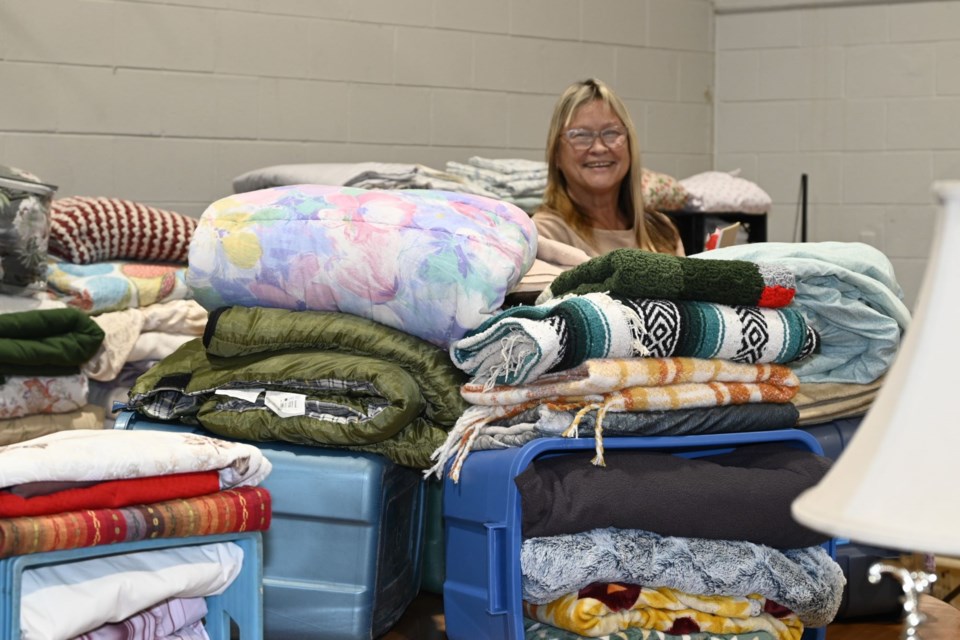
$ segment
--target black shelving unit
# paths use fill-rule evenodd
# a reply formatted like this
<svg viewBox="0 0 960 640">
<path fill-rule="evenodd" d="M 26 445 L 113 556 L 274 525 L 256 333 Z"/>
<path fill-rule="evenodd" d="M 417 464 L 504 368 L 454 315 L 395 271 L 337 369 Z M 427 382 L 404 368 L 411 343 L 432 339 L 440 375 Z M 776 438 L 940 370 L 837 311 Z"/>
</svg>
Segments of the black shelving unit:
<svg viewBox="0 0 960 640">
<path fill-rule="evenodd" d="M 706 219 L 719 219 L 729 224 L 740 222 L 747 233 L 748 242 L 767 242 L 767 216 L 764 212 L 760 214 L 737 212 L 711 212 L 687 211 L 669 211 L 664 213 L 670 217 L 678 228 L 687 255 L 703 252 L 706 235 L 714 230 L 706 228 Z"/>
</svg>

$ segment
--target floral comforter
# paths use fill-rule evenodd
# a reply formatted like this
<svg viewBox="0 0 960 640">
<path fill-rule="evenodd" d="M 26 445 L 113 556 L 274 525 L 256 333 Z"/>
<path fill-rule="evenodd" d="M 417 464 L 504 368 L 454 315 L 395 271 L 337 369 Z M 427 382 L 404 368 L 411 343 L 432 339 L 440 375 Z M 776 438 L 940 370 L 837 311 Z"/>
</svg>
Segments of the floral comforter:
<svg viewBox="0 0 960 640">
<path fill-rule="evenodd" d="M 209 310 L 222 306 L 260 306 L 296 310 L 338 311 L 360 316 L 408 333 L 445 348 L 498 311 L 506 294 L 532 265 L 536 254 L 536 230 L 526 213 L 511 204 L 476 195 L 433 190 L 370 190 L 341 186 L 293 185 L 238 194 L 213 202 L 202 215 L 191 244 L 186 281 L 198 302 Z"/>
</svg>

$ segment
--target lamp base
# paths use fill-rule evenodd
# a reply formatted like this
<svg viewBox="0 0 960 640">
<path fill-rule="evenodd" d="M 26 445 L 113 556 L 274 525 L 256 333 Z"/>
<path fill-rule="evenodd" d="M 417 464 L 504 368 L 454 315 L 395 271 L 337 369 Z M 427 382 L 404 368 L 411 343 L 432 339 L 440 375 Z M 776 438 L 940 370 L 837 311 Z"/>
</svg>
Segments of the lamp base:
<svg viewBox="0 0 960 640">
<path fill-rule="evenodd" d="M 931 584 L 936 581 L 936 574 L 923 571 L 911 571 L 903 567 L 879 562 L 871 566 L 868 573 L 868 580 L 872 583 L 877 584 L 884 573 L 892 574 L 900 581 L 904 595 L 903 606 L 904 614 L 904 629 L 901 636 L 902 640 L 922 640 L 918 629 L 925 617 L 919 609 L 919 599 L 921 594 L 927 592 Z"/>
</svg>

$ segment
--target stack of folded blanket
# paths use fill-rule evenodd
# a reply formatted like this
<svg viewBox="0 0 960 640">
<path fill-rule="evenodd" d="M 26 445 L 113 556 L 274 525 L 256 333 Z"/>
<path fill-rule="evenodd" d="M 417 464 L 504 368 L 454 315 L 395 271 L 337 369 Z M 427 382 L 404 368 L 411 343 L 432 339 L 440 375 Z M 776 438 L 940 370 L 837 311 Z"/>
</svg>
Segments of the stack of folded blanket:
<svg viewBox="0 0 960 640">
<path fill-rule="evenodd" d="M 558 421 L 567 421 L 559 433 L 575 435 L 589 413 L 596 412 L 591 427 L 597 442 L 596 463 L 603 463 L 602 428 L 607 416 L 616 413 L 617 433 L 675 435 L 714 431 L 721 432 L 794 427 L 798 414 L 788 405 L 799 383 L 786 364 L 807 358 L 818 350 L 819 337 L 790 305 L 795 287 L 790 272 L 774 265 L 744 261 L 701 261 L 623 248 L 585 262 L 559 275 L 541 295 L 539 305 L 507 308 L 450 346 L 452 362 L 473 377 L 460 391 L 471 405 L 434 455 L 435 464 L 429 471 L 440 475 L 452 459 L 450 474 L 455 480 L 470 449 L 523 444 L 526 438 L 558 435 Z M 669 412 L 681 410 L 709 417 L 678 420 Z M 666 413 L 674 431 L 663 430 L 660 411 Z M 759 406 L 718 412 L 715 408 Z"/>
<path fill-rule="evenodd" d="M 272 469 L 269 461 L 254 446 L 180 432 L 102 430 L 61 431 L 0 448 L 0 559 L 20 555 L 161 538 L 183 538 L 268 529 L 271 518 L 271 497 L 260 485 Z M 243 550 L 232 542 L 221 542 L 128 553 L 59 564 L 39 565 L 22 573 L 20 627 L 23 638 L 70 638 L 90 632 L 90 638 L 107 638 L 109 629 L 98 629 L 109 622 L 128 621 L 131 628 L 165 628 L 180 619 L 169 635 L 184 627 L 196 638 L 205 637 L 199 621 L 205 611 L 203 603 L 191 600 L 223 592 L 238 574 L 243 563 Z"/>
<path fill-rule="evenodd" d="M 786 429 L 797 425 L 798 411 L 791 403 L 800 382 L 789 366 L 816 357 L 821 337 L 792 303 L 796 288 L 792 272 L 776 264 L 738 260 L 698 260 L 623 249 L 581 263 L 556 276 L 534 305 L 507 308 L 450 346 L 451 360 L 472 378 L 460 390 L 470 405 L 435 455 L 431 473 L 447 473 L 456 483 L 470 450 L 521 446 L 533 438 L 594 436 L 595 454 L 570 453 L 535 459 L 515 480 L 520 496 L 523 546 L 521 565 L 526 637 L 547 639 L 704 637 L 798 640 L 806 626 L 823 626 L 835 617 L 843 594 L 844 574 L 822 545 L 828 538 L 795 524 L 789 512 L 794 497 L 820 480 L 830 463 L 827 458 L 780 443 L 742 445 L 731 452 L 690 459 L 664 451 L 604 450 L 604 436 L 672 436 Z"/>
<path fill-rule="evenodd" d="M 529 213 L 534 212 L 541 203 L 547 180 L 548 169 L 546 162 L 522 159 L 495 159 L 476 156 L 471 156 L 465 164 L 449 160 L 446 165 L 446 172 L 462 177 L 471 182 L 479 185 L 499 199 L 509 201 Z"/>
<path fill-rule="evenodd" d="M 82 368 L 100 349 L 105 337 L 103 330 L 89 317 L 79 310 L 58 305 L 43 306 L 36 303 L 33 309 L 0 313 L 0 445 L 17 442 L 63 429 L 97 428 L 103 425 L 103 411 L 88 403 L 89 378 Z"/>
</svg>

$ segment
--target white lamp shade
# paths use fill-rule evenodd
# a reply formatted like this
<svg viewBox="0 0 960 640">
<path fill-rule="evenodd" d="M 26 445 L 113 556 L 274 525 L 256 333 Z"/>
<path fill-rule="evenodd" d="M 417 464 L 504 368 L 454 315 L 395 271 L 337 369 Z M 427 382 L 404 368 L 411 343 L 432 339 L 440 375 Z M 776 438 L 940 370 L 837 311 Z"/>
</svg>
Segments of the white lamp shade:
<svg viewBox="0 0 960 640">
<path fill-rule="evenodd" d="M 833 536 L 900 550 L 960 556 L 960 344 L 960 180 L 933 184 L 941 206 L 931 254 L 913 318 L 906 332 L 902 346 L 874 402 L 851 441 L 822 481 L 796 499 L 792 506 L 793 517 L 805 526 Z"/>
</svg>

